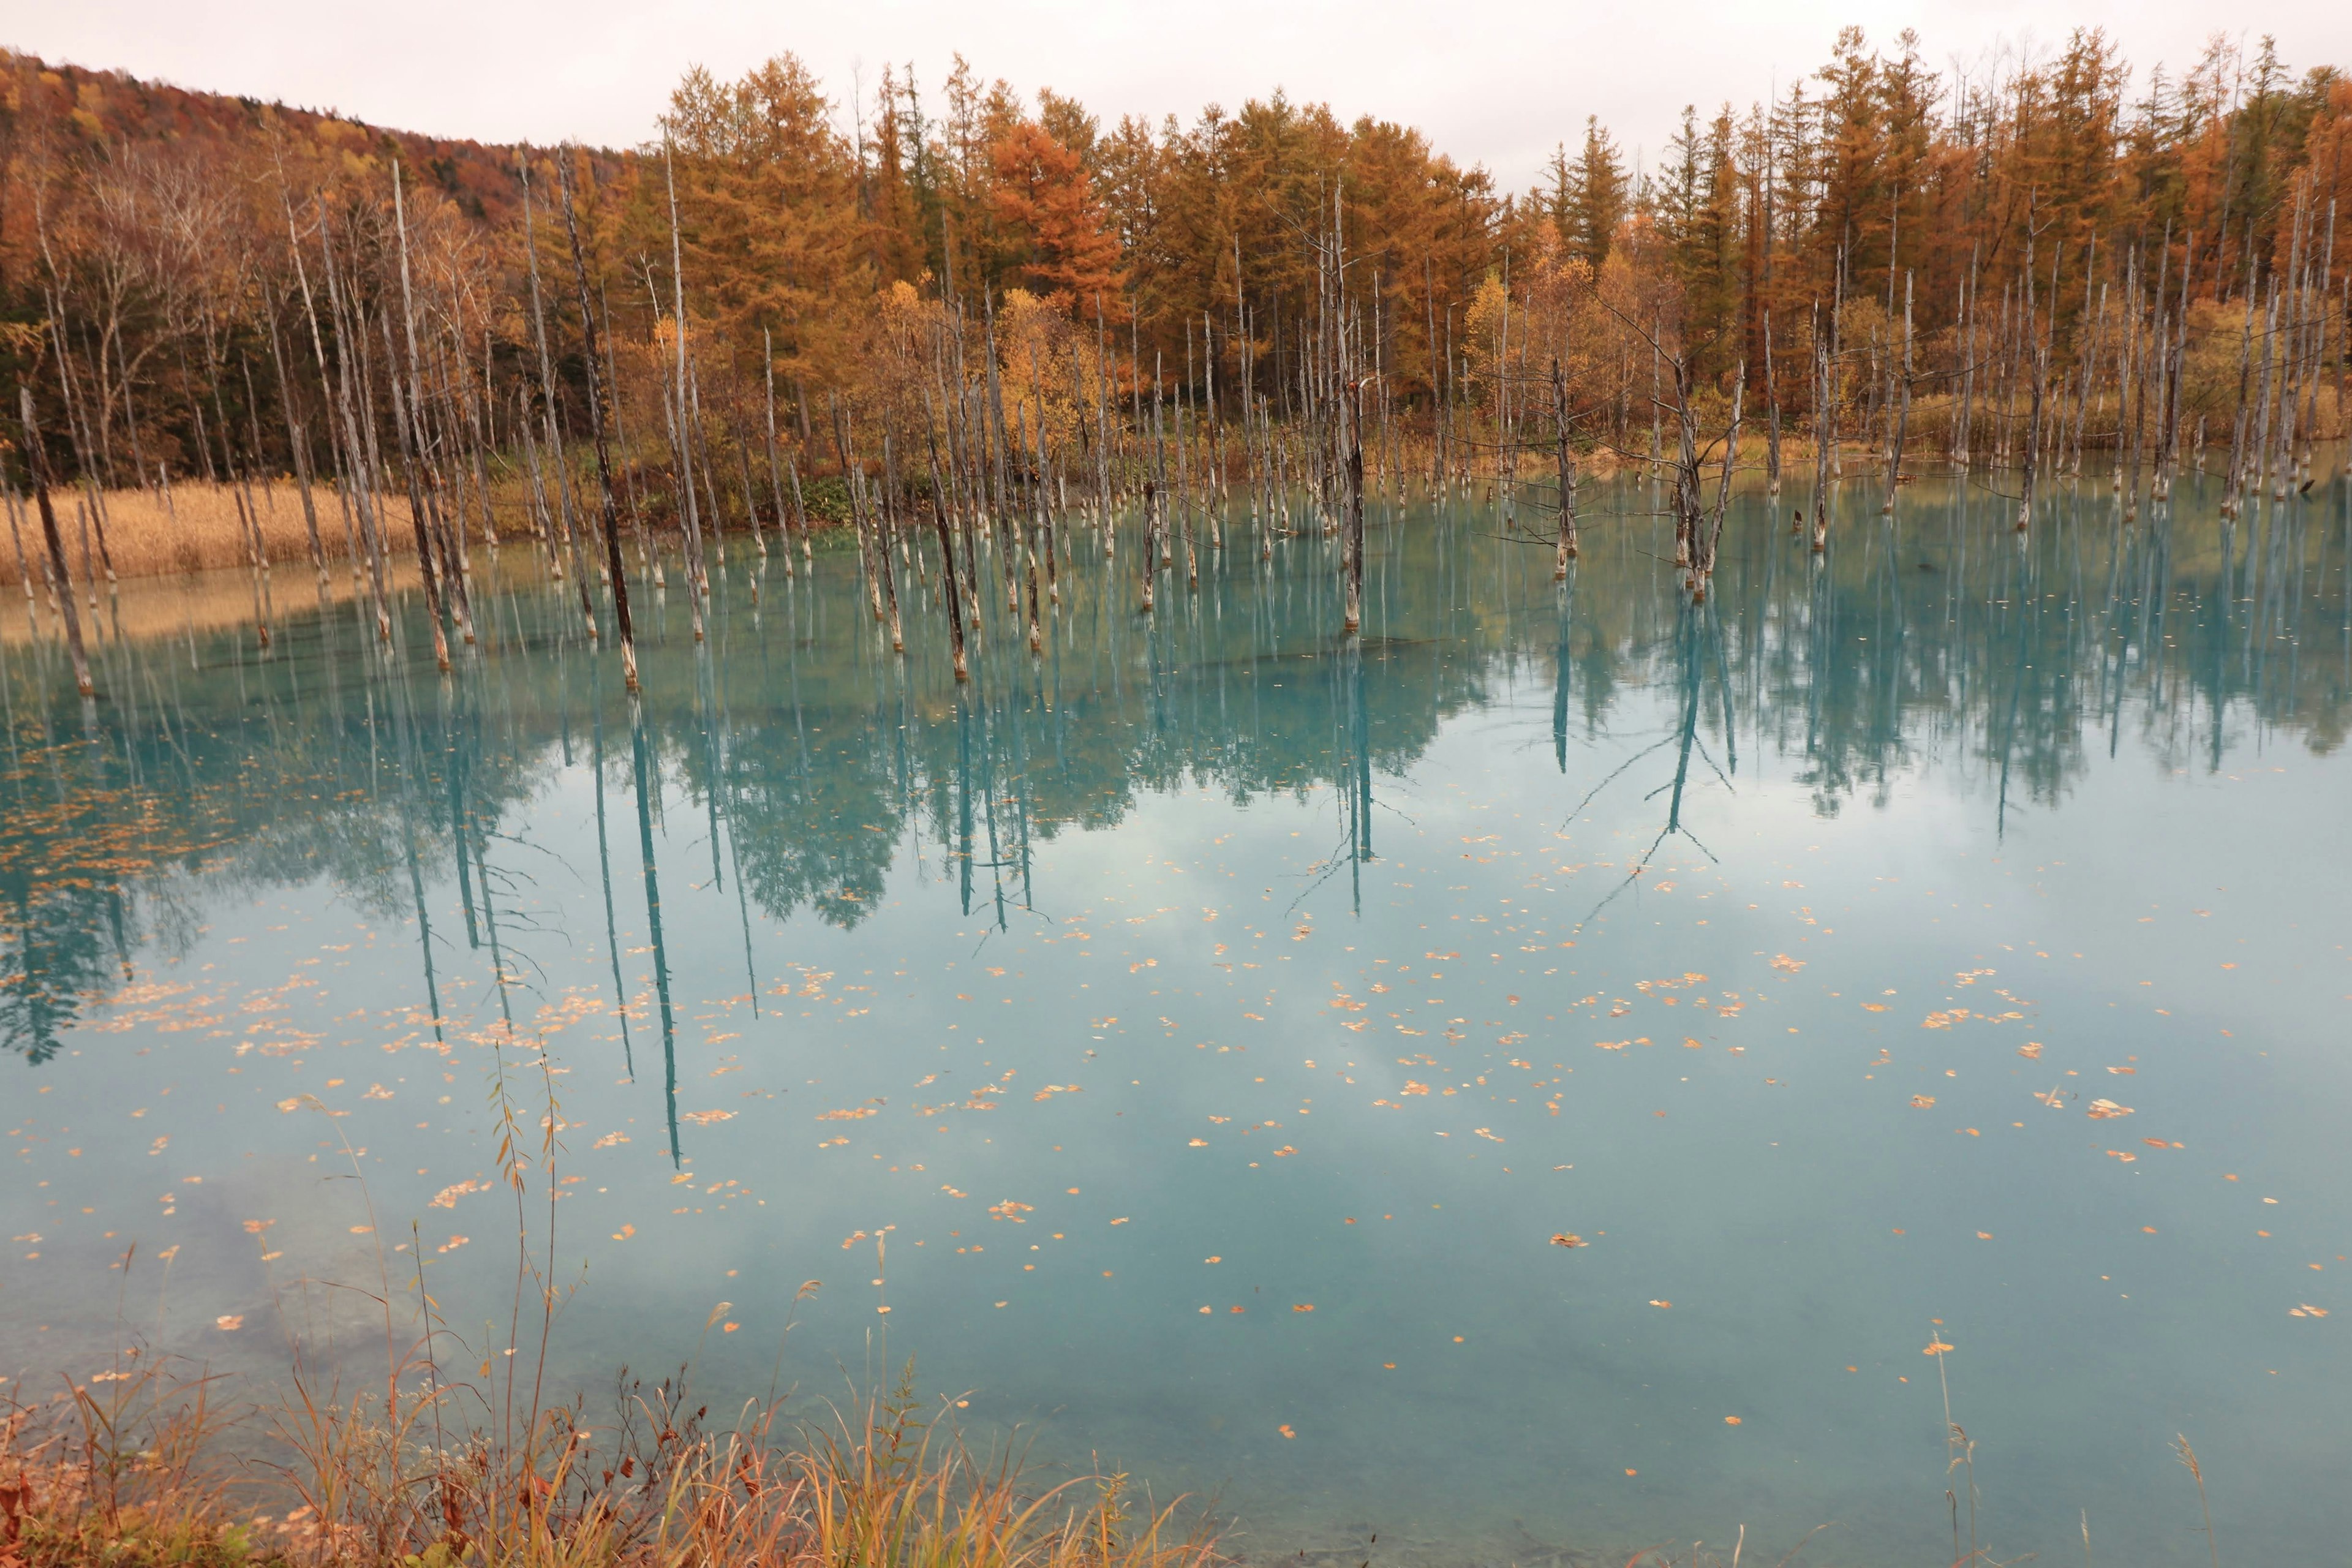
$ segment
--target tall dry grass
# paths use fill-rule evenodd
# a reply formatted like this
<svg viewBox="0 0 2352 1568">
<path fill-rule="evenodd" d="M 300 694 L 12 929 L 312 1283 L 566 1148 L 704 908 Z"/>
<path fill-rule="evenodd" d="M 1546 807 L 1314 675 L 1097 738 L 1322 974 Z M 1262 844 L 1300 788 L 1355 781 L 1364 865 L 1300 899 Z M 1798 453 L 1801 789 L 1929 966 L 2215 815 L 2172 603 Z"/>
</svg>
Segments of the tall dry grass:
<svg viewBox="0 0 2352 1568">
<path fill-rule="evenodd" d="M 251 565 L 253 540 L 240 514 L 236 489 L 231 486 L 174 480 L 168 489 L 113 489 L 100 493 L 105 514 L 103 546 L 84 489 L 59 488 L 51 496 L 69 570 L 78 583 L 106 578 L 107 557 L 118 577 L 138 577 Z M 291 479 L 254 484 L 249 490 L 264 558 L 272 567 L 309 564 L 312 554 L 298 486 Z M 11 542 L 0 550 L 0 584 L 19 584 L 28 566 L 37 584 L 43 582 L 43 535 L 30 499 L 19 497 Z M 341 502 L 331 488 L 314 485 L 311 493 L 322 552 L 331 563 L 350 556 Z M 414 530 L 405 499 L 385 495 L 381 500 L 384 543 L 394 555 L 414 554 Z"/>
<path fill-rule="evenodd" d="M 373 1395 L 342 1400 L 301 1386 L 265 1408 L 222 1415 L 215 1381 L 130 1358 L 111 1384 L 76 1384 L 52 1401 L 0 1415 L 0 1563 L 14 1568 L 312 1565 L 360 1568 L 457 1568 L 461 1563 L 553 1568 L 1213 1568 L 1223 1561 L 1195 1514 L 1180 1522 L 1176 1505 L 1137 1507 L 1125 1476 L 1090 1476 L 1041 1487 L 1014 1462 L 975 1456 L 949 1427 L 926 1419 L 906 1384 L 833 1408 L 824 1423 L 787 1435 L 772 1409 L 750 1409 L 730 1431 L 712 1431 L 678 1381 L 623 1389 L 614 1419 L 592 1426 L 575 1405 L 551 1412 L 519 1450 L 499 1441 L 491 1427 L 453 1428 L 447 1421 L 473 1390 L 455 1384 L 393 1409 Z M 237 1438 L 259 1424 L 275 1440 L 240 1459 Z"/>
</svg>

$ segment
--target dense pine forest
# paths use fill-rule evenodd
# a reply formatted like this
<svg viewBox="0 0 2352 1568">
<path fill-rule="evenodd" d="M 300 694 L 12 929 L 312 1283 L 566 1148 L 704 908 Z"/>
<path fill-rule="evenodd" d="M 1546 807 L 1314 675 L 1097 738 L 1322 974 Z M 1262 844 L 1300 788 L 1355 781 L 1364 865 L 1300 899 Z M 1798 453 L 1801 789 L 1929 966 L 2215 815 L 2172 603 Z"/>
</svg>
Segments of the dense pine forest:
<svg viewBox="0 0 2352 1568">
<path fill-rule="evenodd" d="M 165 494 L 173 479 L 227 489 L 249 554 L 268 558 L 257 480 L 299 482 L 310 556 L 420 553 L 462 606 L 468 539 L 524 533 L 606 579 L 652 532 L 677 529 L 699 581 L 704 531 L 790 531 L 825 520 L 973 533 L 1154 491 L 1181 520 L 1246 495 L 1260 531 L 1290 525 L 1297 491 L 1335 528 L 1352 494 L 1414 479 L 1492 482 L 1521 510 L 1559 513 L 1561 554 L 1572 553 L 1577 473 L 1632 463 L 1673 478 L 1686 559 L 1702 568 L 1717 457 L 1768 477 L 1813 452 L 1816 489 L 1858 467 L 1894 494 L 1907 464 L 1952 461 L 2015 469 L 2023 526 L 2037 479 L 2108 467 L 2136 510 L 2191 452 L 2229 448 L 2230 491 L 2308 481 L 2311 441 L 2339 434 L 2352 265 L 2346 164 L 2352 80 L 2219 38 L 2186 72 L 2135 68 L 2115 39 L 2079 31 L 2056 50 L 1937 72 L 1913 34 L 1877 43 L 1849 28 L 1821 69 L 1769 101 L 1685 108 L 1664 155 L 1641 170 L 1597 120 L 1569 127 L 1536 187 L 1514 193 L 1404 126 L 1272 96 L 1193 118 L 1104 123 L 1072 99 L 957 70 L 934 85 L 897 70 L 845 100 L 785 53 L 733 82 L 689 72 L 636 149 L 496 148 L 383 130 L 342 118 L 0 55 L 0 353 L 11 381 L 12 497 L 37 481 L 83 493 L 110 572 L 108 492 Z"/>
</svg>

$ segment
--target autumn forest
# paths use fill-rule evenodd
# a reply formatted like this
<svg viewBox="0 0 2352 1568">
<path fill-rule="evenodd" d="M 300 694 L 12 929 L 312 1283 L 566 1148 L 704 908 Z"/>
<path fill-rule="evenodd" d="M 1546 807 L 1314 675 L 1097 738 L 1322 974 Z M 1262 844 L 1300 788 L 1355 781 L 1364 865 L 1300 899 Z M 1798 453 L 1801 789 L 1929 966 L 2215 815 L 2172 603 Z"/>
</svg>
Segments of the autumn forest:
<svg viewBox="0 0 2352 1568">
<path fill-rule="evenodd" d="M 1705 566 L 1706 464 L 1727 453 L 1776 487 L 1801 449 L 1893 487 L 1906 461 L 1985 462 L 2047 475 L 2108 464 L 2156 500 L 2188 449 L 2228 448 L 2231 485 L 2305 480 L 2310 440 L 2337 433 L 2345 376 L 2352 80 L 2218 38 L 2187 70 L 2137 69 L 2099 32 L 1965 75 L 1929 68 L 1915 36 L 1875 41 L 1848 28 L 1820 69 L 1769 101 L 1684 108 L 1672 144 L 1641 170 L 1597 120 L 1567 127 L 1540 182 L 1513 192 L 1407 127 L 1272 95 L 1192 119 L 1105 123 L 1072 99 L 958 70 L 936 85 L 896 70 L 845 100 L 785 53 L 735 81 L 689 72 L 638 148 L 489 148 L 7 56 L 0 127 L 0 304 L 17 456 L 11 488 L 81 486 L 110 574 L 107 494 L 299 480 L 307 536 L 265 540 L 252 495 L 235 502 L 245 552 L 436 560 L 461 616 L 467 541 L 524 532 L 609 574 L 654 531 L 678 531 L 699 581 L 702 531 L 789 531 L 866 515 L 894 527 L 934 497 L 942 527 L 1140 494 L 1262 498 L 1261 524 L 1289 523 L 1288 486 L 1342 513 L 1351 453 L 1372 485 L 1495 479 L 1528 511 L 1553 511 L 1571 553 L 1576 473 L 1634 463 L 1674 475 L 1685 561 Z"/>
</svg>

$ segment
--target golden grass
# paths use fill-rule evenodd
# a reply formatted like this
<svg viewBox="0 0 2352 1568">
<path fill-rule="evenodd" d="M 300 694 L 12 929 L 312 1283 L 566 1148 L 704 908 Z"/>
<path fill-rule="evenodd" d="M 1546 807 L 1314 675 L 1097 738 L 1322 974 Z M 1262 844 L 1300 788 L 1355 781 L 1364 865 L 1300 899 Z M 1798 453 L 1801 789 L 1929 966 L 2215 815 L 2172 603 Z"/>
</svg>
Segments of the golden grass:
<svg viewBox="0 0 2352 1568">
<path fill-rule="evenodd" d="M 14 1568 L 334 1563 L 360 1568 L 450 1568 L 472 1563 L 551 1568 L 1213 1568 L 1222 1562 L 1206 1532 L 1177 1527 L 1175 1507 L 1133 1509 L 1125 1476 L 1090 1476 L 1040 1489 L 1013 1463 L 979 1458 L 950 1432 L 924 1419 L 904 1380 L 889 1394 L 856 1401 L 787 1442 L 777 1439 L 772 1411 L 751 1409 L 735 1431 L 711 1432 L 677 1382 L 625 1390 L 614 1421 L 592 1427 L 575 1406 L 547 1412 L 519 1442 L 440 1425 L 472 1391 L 459 1386 L 389 1409 L 381 1395 L 341 1400 L 303 1388 L 272 1409 L 226 1420 L 215 1415 L 212 1381 L 149 1367 L 0 1419 L 0 1563 Z M 276 1430 L 275 1507 L 238 1503 L 256 1490 L 226 1460 L 229 1437 L 256 1418 Z"/>
<path fill-rule="evenodd" d="M 174 481 L 167 498 L 161 490 L 119 489 L 101 493 L 106 515 L 105 550 L 101 553 L 95 528 L 84 542 L 82 521 L 87 512 L 86 490 L 60 489 L 51 494 L 69 570 L 79 584 L 92 575 L 105 580 L 104 556 L 110 556 L 117 577 L 136 577 L 249 566 L 254 551 L 232 486 Z M 265 557 L 272 566 L 308 565 L 312 555 L 297 484 L 281 480 L 250 487 Z M 341 506 L 332 489 L 312 487 L 320 546 L 331 563 L 349 557 Z M 383 521 L 387 550 L 394 554 L 414 554 L 414 530 L 404 498 L 383 497 Z M 20 521 L 22 561 L 41 582 L 43 542 L 37 511 L 26 498 Z M 0 552 L 0 583 L 15 584 L 24 580 L 16 542 Z"/>
</svg>

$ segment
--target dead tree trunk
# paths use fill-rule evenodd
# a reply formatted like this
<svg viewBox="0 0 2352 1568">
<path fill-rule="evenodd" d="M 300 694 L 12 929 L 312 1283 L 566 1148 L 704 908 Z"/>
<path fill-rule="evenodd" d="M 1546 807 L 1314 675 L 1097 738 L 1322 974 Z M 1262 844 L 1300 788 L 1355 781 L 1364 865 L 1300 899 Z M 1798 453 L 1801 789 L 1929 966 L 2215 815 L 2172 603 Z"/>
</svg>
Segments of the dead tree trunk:
<svg viewBox="0 0 2352 1568">
<path fill-rule="evenodd" d="M 60 608 L 79 694 L 87 700 L 93 695 L 93 685 L 73 594 L 72 582 L 51 499 L 46 452 L 42 445 L 30 389 L 19 383 L 19 411 L 26 453 L 58 602 Z"/>
<path fill-rule="evenodd" d="M 1570 439 L 1569 409 L 1564 377 L 1556 358 L 1552 367 L 1552 384 L 1557 444 L 1557 462 L 1559 496 L 1554 580 L 1565 580 L 1570 562 L 1579 555 L 1576 508 L 1577 478 L 1574 455 Z"/>
</svg>

